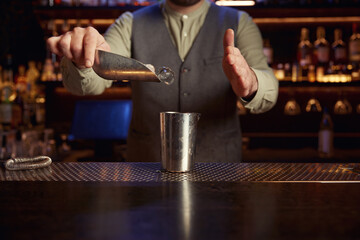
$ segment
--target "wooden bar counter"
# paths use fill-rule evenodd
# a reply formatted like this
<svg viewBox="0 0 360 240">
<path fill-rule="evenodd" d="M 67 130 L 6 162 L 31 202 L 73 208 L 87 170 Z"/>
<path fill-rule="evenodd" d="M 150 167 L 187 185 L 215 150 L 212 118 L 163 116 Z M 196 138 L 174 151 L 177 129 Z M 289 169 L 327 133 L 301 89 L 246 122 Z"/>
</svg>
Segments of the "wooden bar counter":
<svg viewBox="0 0 360 240">
<path fill-rule="evenodd" d="M 193 171 L 188 173 L 171 173 L 160 171 L 160 163 L 54 163 L 49 167 L 35 170 L 17 171 L 10 171 L 0 168 L 0 225 L 1 239 L 237 239 L 359 239 L 360 213 L 360 177 L 356 163 L 197 163 Z"/>
</svg>

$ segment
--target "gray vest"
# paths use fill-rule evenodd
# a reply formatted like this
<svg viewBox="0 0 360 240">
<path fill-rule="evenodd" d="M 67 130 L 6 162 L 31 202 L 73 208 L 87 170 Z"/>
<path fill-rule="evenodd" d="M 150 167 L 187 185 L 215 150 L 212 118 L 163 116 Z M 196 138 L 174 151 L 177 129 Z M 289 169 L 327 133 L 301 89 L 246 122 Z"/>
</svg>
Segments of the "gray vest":
<svg viewBox="0 0 360 240">
<path fill-rule="evenodd" d="M 173 84 L 169 86 L 161 83 L 141 82 L 132 82 L 133 115 L 129 132 L 127 157 L 128 161 L 160 161 L 160 111 L 197 112 L 201 113 L 198 128 L 196 151 L 196 162 L 241 162 L 241 134 L 236 106 L 236 96 L 233 92 L 230 84 L 222 70 L 223 44 L 223 37 L 226 29 L 231 28 L 236 32 L 239 20 L 239 12 L 234 9 L 216 6 L 212 4 L 206 17 L 205 21 L 183 63 L 179 56 L 177 50 L 172 41 L 162 15 L 160 7 L 156 4 L 142 9 L 134 13 L 132 32 L 132 57 L 144 63 L 153 64 L 157 70 L 161 66 L 170 67 L 175 73 L 176 78 Z"/>
</svg>

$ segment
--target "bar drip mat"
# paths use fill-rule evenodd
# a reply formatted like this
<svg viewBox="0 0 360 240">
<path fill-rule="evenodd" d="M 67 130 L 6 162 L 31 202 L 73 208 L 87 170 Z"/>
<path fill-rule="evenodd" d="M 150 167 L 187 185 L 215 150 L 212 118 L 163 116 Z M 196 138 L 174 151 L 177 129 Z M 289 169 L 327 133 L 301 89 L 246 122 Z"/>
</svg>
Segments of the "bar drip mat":
<svg viewBox="0 0 360 240">
<path fill-rule="evenodd" d="M 360 182 L 360 175 L 359 164 L 353 163 L 340 164 L 332 163 L 196 163 L 194 168 L 191 172 L 185 173 L 172 173 L 160 171 L 160 163 L 110 163 L 90 162 L 88 163 L 54 163 L 50 166 L 42 169 L 30 170 L 10 171 L 0 168 L 0 181 L 100 181 L 141 182 L 193 181 L 198 182 L 295 182 L 299 181 L 320 182 L 334 181 L 341 182 Z"/>
</svg>

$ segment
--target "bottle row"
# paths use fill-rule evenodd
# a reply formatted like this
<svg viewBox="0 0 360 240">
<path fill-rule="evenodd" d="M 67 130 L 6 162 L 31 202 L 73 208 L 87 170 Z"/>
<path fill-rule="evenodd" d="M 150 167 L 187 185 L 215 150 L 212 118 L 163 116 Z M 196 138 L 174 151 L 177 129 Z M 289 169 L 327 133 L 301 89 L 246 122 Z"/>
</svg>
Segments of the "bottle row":
<svg viewBox="0 0 360 240">
<path fill-rule="evenodd" d="M 315 41 L 311 42 L 309 36 L 309 28 L 301 28 L 300 41 L 297 48 L 296 62 L 292 63 L 280 63 L 274 64 L 273 57 L 273 50 L 268 39 L 264 39 L 264 53 L 267 58 L 268 64 L 273 67 L 275 73 L 279 80 L 319 82 L 339 82 L 360 81 L 360 34 L 357 28 L 357 24 L 353 22 L 353 32 L 348 41 L 343 41 L 342 30 L 338 28 L 334 30 L 334 39 L 332 43 L 327 40 L 325 28 L 321 26 L 317 27 L 316 32 L 316 37 Z"/>
<path fill-rule="evenodd" d="M 10 158 L 20 157 L 24 157 L 47 156 L 54 157 L 56 150 L 56 145 L 54 133 L 53 129 L 32 129 L 30 130 L 12 130 L 4 132 L 0 132 L 0 160 L 6 160 Z"/>
<path fill-rule="evenodd" d="M 1 65 L 0 68 L 0 130 L 5 131 L 12 129 L 24 128 L 28 129 L 39 125 L 43 125 L 45 121 L 45 93 L 43 86 L 39 84 L 40 78 L 43 78 L 47 73 L 48 63 L 45 63 L 43 68 L 41 63 L 38 67 L 42 68 L 41 72 L 37 67 L 35 61 L 29 61 L 27 66 L 20 64 L 15 72 L 11 54 L 7 56 L 7 60 L 3 67 Z"/>
<path fill-rule="evenodd" d="M 317 98 L 313 97 L 307 101 L 306 105 L 302 108 L 295 98 L 290 98 L 285 104 L 283 114 L 289 116 L 294 116 L 299 115 L 303 112 L 308 113 L 319 113 L 323 112 L 325 108 L 326 108 L 329 113 L 330 109 L 334 115 L 348 115 L 353 113 L 353 107 L 349 100 L 345 98 L 339 98 L 335 103 L 332 109 L 329 108 L 322 105 L 320 101 Z M 357 104 L 355 108 L 356 113 L 360 115 L 360 104 Z"/>
<path fill-rule="evenodd" d="M 295 97 L 292 97 L 287 100 L 283 106 L 283 114 L 287 116 L 297 116 L 303 113 L 319 113 L 323 112 L 326 107 L 328 112 L 332 112 L 335 115 L 349 115 L 355 113 L 360 115 L 360 103 L 353 106 L 347 98 L 343 97 L 339 98 L 335 103 L 332 108 L 329 108 L 328 103 L 325 104 L 315 97 L 311 97 L 303 106 L 299 104 Z M 241 103 L 239 100 L 237 104 L 238 115 L 247 115 L 248 111 Z"/>
</svg>

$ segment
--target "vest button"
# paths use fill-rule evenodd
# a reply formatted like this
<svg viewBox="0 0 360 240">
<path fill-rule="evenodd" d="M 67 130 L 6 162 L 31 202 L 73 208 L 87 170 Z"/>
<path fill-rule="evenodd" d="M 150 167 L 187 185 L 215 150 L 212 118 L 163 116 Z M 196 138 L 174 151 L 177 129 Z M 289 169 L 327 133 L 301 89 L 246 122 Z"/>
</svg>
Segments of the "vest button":
<svg viewBox="0 0 360 240">
<path fill-rule="evenodd" d="M 191 94 L 187 92 L 184 92 L 183 95 L 185 97 L 189 96 Z"/>
<path fill-rule="evenodd" d="M 188 68 L 183 68 L 182 72 L 185 73 L 189 72 L 191 70 Z"/>
</svg>

